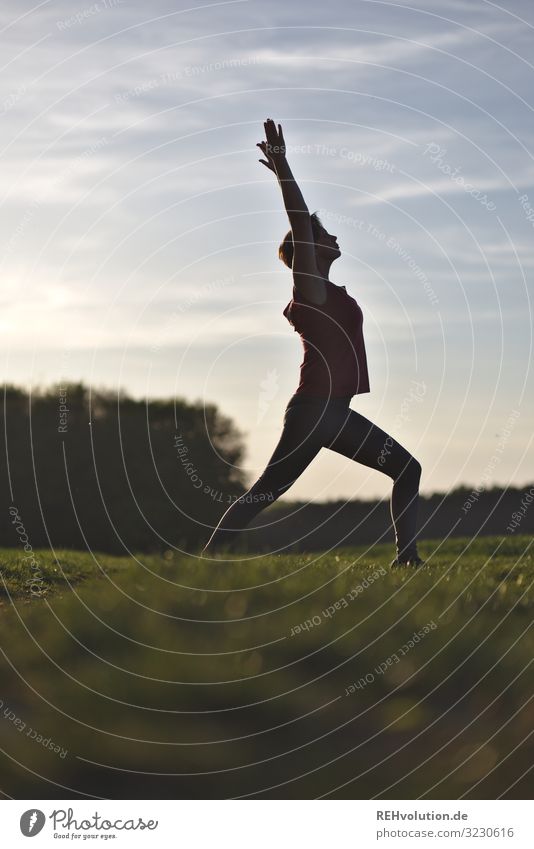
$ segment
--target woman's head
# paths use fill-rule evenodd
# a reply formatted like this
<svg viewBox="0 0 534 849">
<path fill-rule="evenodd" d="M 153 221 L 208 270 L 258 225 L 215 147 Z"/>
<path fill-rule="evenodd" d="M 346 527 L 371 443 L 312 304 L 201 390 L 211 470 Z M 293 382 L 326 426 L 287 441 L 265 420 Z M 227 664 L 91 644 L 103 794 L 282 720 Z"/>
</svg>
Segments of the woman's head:
<svg viewBox="0 0 534 849">
<path fill-rule="evenodd" d="M 325 260 L 332 262 L 339 257 L 341 253 L 338 246 L 336 237 L 328 232 L 324 227 L 317 213 L 312 213 L 310 217 L 317 259 L 323 265 Z M 288 268 L 292 269 L 294 249 L 292 233 L 289 229 L 279 247 L 279 257 Z"/>
</svg>

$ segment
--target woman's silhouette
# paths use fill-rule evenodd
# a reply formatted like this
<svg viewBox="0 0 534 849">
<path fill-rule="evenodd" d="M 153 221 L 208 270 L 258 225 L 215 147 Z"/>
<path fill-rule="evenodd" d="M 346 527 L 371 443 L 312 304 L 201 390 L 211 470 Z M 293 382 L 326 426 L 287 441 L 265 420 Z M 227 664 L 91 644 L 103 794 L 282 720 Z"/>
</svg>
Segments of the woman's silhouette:
<svg viewBox="0 0 534 849">
<path fill-rule="evenodd" d="M 281 125 L 269 119 L 264 123 L 266 140 L 258 144 L 265 158 L 258 161 L 275 173 L 280 186 L 291 229 L 286 235 L 279 249 L 279 256 L 293 272 L 293 297 L 283 313 L 302 338 L 304 353 L 298 388 L 287 404 L 281 437 L 262 475 L 247 492 L 227 509 L 202 552 L 208 555 L 224 547 L 236 537 L 263 508 L 287 491 L 323 447 L 328 448 L 389 476 L 393 481 L 391 508 L 396 540 L 396 557 L 391 565 L 420 565 L 416 542 L 416 523 L 421 465 L 410 453 L 386 433 L 349 407 L 352 396 L 370 391 L 360 308 L 344 287 L 333 284 L 329 279 L 330 266 L 341 255 L 336 238 L 325 230 L 316 214 L 310 214 L 286 158 L 286 149 Z"/>
</svg>

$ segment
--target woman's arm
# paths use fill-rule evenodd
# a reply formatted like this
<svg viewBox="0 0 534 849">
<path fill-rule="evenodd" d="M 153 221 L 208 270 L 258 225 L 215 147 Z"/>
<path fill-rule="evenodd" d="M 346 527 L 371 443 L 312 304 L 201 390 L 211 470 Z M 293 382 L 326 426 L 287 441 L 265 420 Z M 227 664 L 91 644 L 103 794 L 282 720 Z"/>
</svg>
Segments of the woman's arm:
<svg viewBox="0 0 534 849">
<path fill-rule="evenodd" d="M 314 237 L 309 212 L 300 189 L 294 178 L 286 156 L 286 148 L 281 125 L 278 125 L 278 132 L 273 121 L 269 118 L 264 124 L 266 137 L 266 141 L 258 144 L 267 160 L 258 160 L 275 173 L 279 183 L 292 232 L 294 251 L 292 268 L 294 284 L 297 289 L 305 298 L 313 303 L 322 304 L 326 299 L 326 286 L 318 271 L 316 263 Z"/>
</svg>

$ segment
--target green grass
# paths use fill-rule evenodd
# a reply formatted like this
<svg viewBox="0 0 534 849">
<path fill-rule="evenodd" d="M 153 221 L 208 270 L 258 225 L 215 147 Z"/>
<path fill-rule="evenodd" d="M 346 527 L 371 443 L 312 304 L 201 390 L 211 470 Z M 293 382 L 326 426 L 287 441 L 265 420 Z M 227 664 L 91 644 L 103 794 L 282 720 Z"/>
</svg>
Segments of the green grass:
<svg viewBox="0 0 534 849">
<path fill-rule="evenodd" d="M 34 552 L 42 576 L 40 597 L 32 596 L 20 551 L 1 550 L 0 643 L 1 656 L 0 739 L 4 792 L 15 797 L 222 798 L 252 794 L 260 798 L 312 798 L 326 794 L 341 798 L 496 798 L 526 798 L 533 758 L 532 628 L 534 564 L 530 537 L 517 537 L 421 543 L 428 565 L 419 570 L 390 570 L 391 546 L 207 562 L 175 554 L 121 558 L 72 552 Z M 415 631 L 423 635 L 410 646 Z"/>
<path fill-rule="evenodd" d="M 39 550 L 32 552 L 33 556 L 24 554 L 20 550 L 0 549 L 0 605 L 11 599 L 32 602 L 47 597 L 89 578 L 97 578 L 103 575 L 131 568 L 131 559 L 96 553 L 91 555 L 77 551 L 57 551 Z"/>
</svg>

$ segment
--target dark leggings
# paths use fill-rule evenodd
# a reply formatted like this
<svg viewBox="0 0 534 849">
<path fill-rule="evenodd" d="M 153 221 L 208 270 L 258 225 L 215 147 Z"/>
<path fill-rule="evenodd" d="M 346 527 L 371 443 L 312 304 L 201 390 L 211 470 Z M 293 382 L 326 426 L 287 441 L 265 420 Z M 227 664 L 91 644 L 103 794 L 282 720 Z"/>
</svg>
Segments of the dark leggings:
<svg viewBox="0 0 534 849">
<path fill-rule="evenodd" d="M 418 491 L 422 466 L 409 452 L 385 432 L 349 407 L 350 398 L 334 399 L 317 399 L 294 395 L 286 407 L 282 434 L 264 472 L 247 492 L 226 510 L 205 548 L 206 553 L 230 542 L 243 530 L 258 513 L 290 488 L 324 446 L 369 467 L 384 473 L 394 480 L 390 508 L 395 531 L 397 556 L 404 559 L 417 555 L 416 538 Z"/>
</svg>

